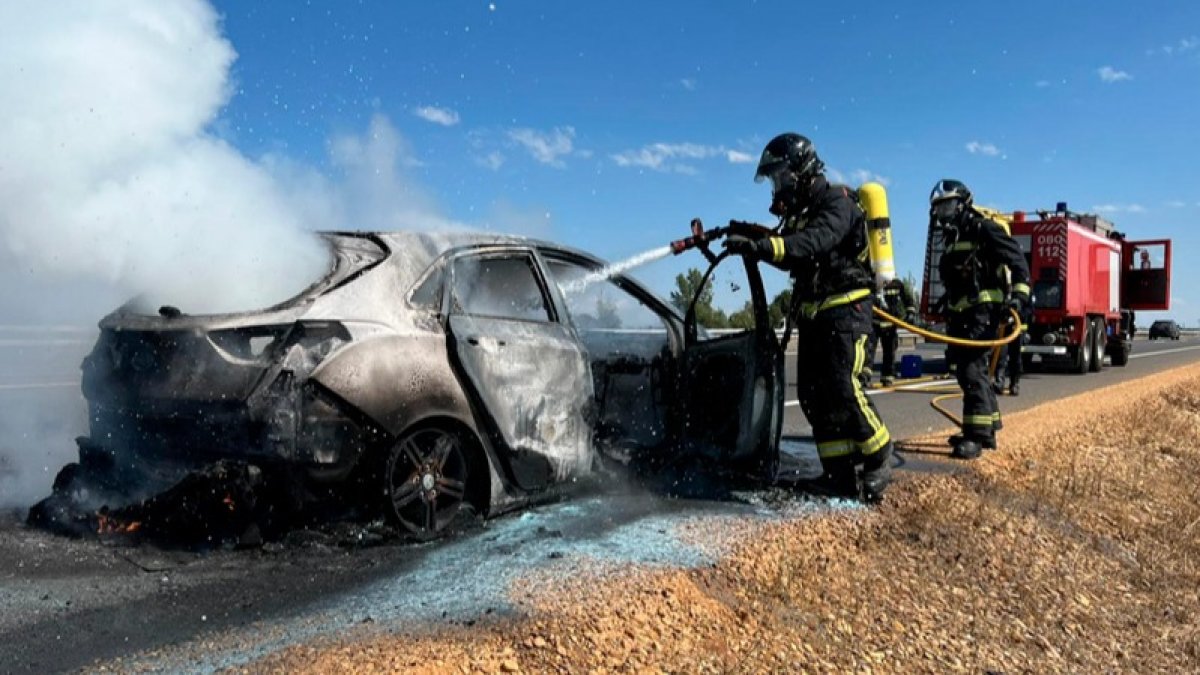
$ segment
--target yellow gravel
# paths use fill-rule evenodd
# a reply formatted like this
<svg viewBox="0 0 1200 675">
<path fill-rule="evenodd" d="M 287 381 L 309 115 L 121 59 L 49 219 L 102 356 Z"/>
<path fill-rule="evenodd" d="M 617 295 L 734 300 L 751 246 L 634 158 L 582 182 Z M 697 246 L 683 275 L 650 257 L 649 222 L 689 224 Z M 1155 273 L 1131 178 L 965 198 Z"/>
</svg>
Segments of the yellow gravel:
<svg viewBox="0 0 1200 675">
<path fill-rule="evenodd" d="M 352 637 L 291 648 L 253 665 L 250 672 L 634 672 L 639 673 L 772 672 L 1037 672 L 1200 672 L 1200 366 L 1193 366 L 1066 399 L 1007 417 L 1000 447 L 958 474 L 910 476 L 894 487 L 883 508 L 745 527 L 714 518 L 712 537 L 734 541 L 718 565 L 692 570 L 598 567 L 594 574 L 554 580 L 526 579 L 512 592 L 524 616 L 451 630 Z M 910 441 L 911 450 L 946 447 L 940 437 Z"/>
</svg>

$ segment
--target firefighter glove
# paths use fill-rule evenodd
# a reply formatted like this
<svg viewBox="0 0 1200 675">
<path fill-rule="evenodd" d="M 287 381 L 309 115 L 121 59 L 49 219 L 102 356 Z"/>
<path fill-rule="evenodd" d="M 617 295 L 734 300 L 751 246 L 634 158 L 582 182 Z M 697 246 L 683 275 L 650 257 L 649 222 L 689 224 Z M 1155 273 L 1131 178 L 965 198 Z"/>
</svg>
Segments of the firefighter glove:
<svg viewBox="0 0 1200 675">
<path fill-rule="evenodd" d="M 729 253 L 749 257 L 756 259 L 763 259 L 769 257 L 770 248 L 767 240 L 752 240 L 742 236 L 731 235 L 722 242 L 722 245 Z M 765 249 L 763 244 L 768 245 Z"/>
<path fill-rule="evenodd" d="M 1028 296 L 1023 293 L 1013 293 L 1009 298 L 1007 305 L 1018 313 L 1019 316 L 1024 316 L 1025 307 L 1028 302 Z"/>
</svg>

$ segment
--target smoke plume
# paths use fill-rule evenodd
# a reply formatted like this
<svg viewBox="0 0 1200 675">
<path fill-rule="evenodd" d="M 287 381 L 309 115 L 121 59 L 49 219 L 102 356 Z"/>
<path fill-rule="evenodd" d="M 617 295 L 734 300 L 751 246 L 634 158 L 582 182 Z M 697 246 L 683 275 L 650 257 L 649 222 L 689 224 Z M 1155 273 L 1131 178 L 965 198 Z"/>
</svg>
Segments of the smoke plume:
<svg viewBox="0 0 1200 675">
<path fill-rule="evenodd" d="M 87 432 L 79 388 L 56 380 L 78 376 L 78 363 L 95 333 L 78 334 L 76 348 L 39 350 L 46 333 L 29 329 L 48 324 L 88 326 L 129 298 L 140 297 L 139 307 L 151 312 L 166 303 L 189 313 L 214 313 L 261 308 L 286 299 L 316 280 L 330 265 L 328 253 L 312 229 L 461 228 L 440 214 L 435 201 L 404 174 L 412 151 L 384 115 L 376 115 L 362 135 L 344 135 L 329 139 L 330 175 L 284 156 L 248 157 L 212 130 L 234 90 L 230 72 L 237 53 L 222 33 L 220 16 L 205 0 L 58 0 L 42 3 L 0 0 L 0 261 L 0 504 L 22 503 L 47 491 L 56 468 L 74 457 L 70 437 Z M 61 359 L 49 371 L 10 367 L 32 356 L 47 357 Z"/>
</svg>

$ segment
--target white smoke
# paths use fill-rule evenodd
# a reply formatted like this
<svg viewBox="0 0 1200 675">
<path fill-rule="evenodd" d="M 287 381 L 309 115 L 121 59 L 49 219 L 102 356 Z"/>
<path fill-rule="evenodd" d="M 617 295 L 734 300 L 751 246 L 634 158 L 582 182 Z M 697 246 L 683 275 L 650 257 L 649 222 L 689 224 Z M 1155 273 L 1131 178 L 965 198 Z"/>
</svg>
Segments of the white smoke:
<svg viewBox="0 0 1200 675">
<path fill-rule="evenodd" d="M 286 298 L 318 276 L 328 260 L 318 241 L 298 233 L 311 226 L 267 170 L 212 134 L 208 128 L 230 95 L 229 70 L 236 53 L 219 32 L 218 16 L 209 5 L 198 0 L 100 2 L 59 0 L 52 3 L 5 2 L 0 9 L 0 95 L 0 239 L 7 257 L 37 275 L 93 279 L 130 295 L 147 293 L 149 303 L 170 302 L 189 312 L 227 311 L 264 306 Z"/>
<path fill-rule="evenodd" d="M 435 201 L 404 173 L 417 163 L 404 139 L 383 116 L 376 116 L 363 136 L 347 135 L 330 140 L 331 176 L 284 156 L 247 157 L 212 130 L 234 90 L 229 73 L 237 52 L 222 34 L 220 16 L 205 0 L 0 0 L 0 287 L 0 325 L 52 322 L 88 326 L 130 297 L 141 296 L 147 310 L 169 303 L 190 314 L 261 308 L 286 299 L 320 277 L 330 260 L 312 229 L 443 229 L 461 226 L 440 215 Z M 35 346 L 14 347 L 0 339 L 0 504 L 22 503 L 47 491 L 55 469 L 74 457 L 70 437 L 87 432 L 78 387 L 43 388 L 47 376 L 9 367 L 39 349 Z M 93 333 L 76 352 L 62 355 L 59 371 L 78 377 L 77 364 Z"/>
</svg>

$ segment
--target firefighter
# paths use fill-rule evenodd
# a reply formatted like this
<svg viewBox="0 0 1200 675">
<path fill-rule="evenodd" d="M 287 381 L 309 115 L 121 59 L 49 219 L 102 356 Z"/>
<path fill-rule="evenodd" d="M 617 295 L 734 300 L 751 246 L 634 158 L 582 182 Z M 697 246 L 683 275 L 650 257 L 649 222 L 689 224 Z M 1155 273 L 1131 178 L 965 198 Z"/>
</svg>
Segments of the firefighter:
<svg viewBox="0 0 1200 675">
<path fill-rule="evenodd" d="M 870 350 L 871 359 L 874 355 L 874 342 L 877 341 L 882 344 L 881 385 L 887 387 L 894 383 L 896 355 L 898 344 L 898 327 L 890 321 L 875 316 L 873 327 L 875 339 Z M 901 280 L 893 279 L 886 282 L 880 294 L 884 312 L 912 324 L 916 319 L 916 306 L 912 296 Z"/>
<path fill-rule="evenodd" d="M 796 133 L 784 133 L 771 140 L 763 150 L 754 180 L 773 182 L 771 212 L 782 220 L 777 234 L 755 240 L 731 237 L 722 244 L 731 252 L 767 262 L 792 274 L 793 308 L 798 352 L 797 387 L 802 410 L 811 425 L 823 468 L 825 487 L 839 496 L 860 498 L 869 503 L 879 502 L 891 478 L 892 439 L 858 378 L 867 362 L 867 344 L 871 328 L 873 277 L 865 252 L 867 244 L 864 216 L 851 189 L 829 183 L 822 172 L 824 167 L 810 140 Z M 862 484 L 858 483 L 857 468 L 862 465 Z"/>
<path fill-rule="evenodd" d="M 1022 314 L 1029 303 L 1029 274 L 1024 256 L 1018 244 L 1001 225 L 972 208 L 973 198 L 968 186 L 957 180 L 943 179 L 934 186 L 930 196 L 930 226 L 938 229 L 944 243 L 944 251 L 938 263 L 938 270 L 946 290 L 948 336 L 971 340 L 995 339 L 1008 306 Z M 990 349 L 952 345 L 948 350 L 948 357 L 963 393 L 963 433 L 950 438 L 954 457 L 973 460 L 986 448 L 996 448 L 995 432 L 1001 427 L 999 407 L 988 371 Z M 1011 277 L 1011 292 L 1005 296 L 1005 265 Z"/>
<path fill-rule="evenodd" d="M 1000 354 L 995 375 L 994 391 L 998 394 L 1004 393 L 1005 387 L 1005 375 L 1007 378 L 1007 391 L 1009 396 L 1020 396 L 1020 380 L 1023 373 L 1023 365 L 1022 356 L 1023 346 L 1029 341 L 1028 326 L 1032 318 L 1032 299 L 1031 302 L 1023 307 L 1021 313 L 1021 335 L 1003 348 Z"/>
</svg>

